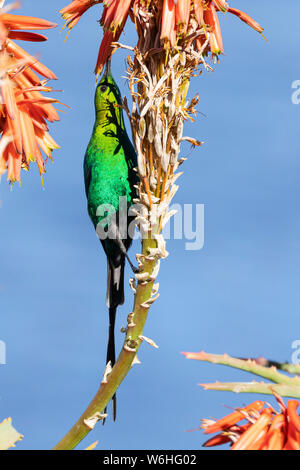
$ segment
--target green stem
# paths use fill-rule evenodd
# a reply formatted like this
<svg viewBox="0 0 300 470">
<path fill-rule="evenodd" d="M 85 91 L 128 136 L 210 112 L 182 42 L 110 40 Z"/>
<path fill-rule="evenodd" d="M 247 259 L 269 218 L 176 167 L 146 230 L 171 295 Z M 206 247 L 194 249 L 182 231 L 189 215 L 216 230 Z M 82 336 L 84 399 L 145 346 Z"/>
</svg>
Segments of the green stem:
<svg viewBox="0 0 300 470">
<path fill-rule="evenodd" d="M 300 378 L 296 376 L 297 377 L 289 377 L 286 375 L 279 372 L 274 366 L 268 367 L 263 366 L 258 364 L 253 360 L 248 359 L 248 360 L 239 359 L 231 357 L 226 354 L 222 355 L 204 353 L 206 352 L 202 351 L 199 353 L 182 353 L 189 359 L 194 359 L 208 362 L 216 364 L 226 365 L 234 368 L 243 370 L 251 373 L 265 378 L 279 384 L 286 384 L 292 386 L 300 386 Z"/>
<path fill-rule="evenodd" d="M 293 374 L 300 375 L 300 364 L 292 364 L 287 362 L 283 363 L 261 357 L 257 358 L 253 358 L 252 360 L 253 360 L 259 364 L 264 366 L 266 367 L 270 367 L 275 366 L 278 370 L 282 370 L 291 374 Z"/>
<path fill-rule="evenodd" d="M 253 393 L 273 395 L 275 392 L 281 396 L 297 398 L 300 398 L 300 386 L 294 386 L 283 384 L 275 384 L 260 382 L 261 383 L 255 382 L 248 383 L 246 382 L 235 382 L 221 383 L 217 382 L 215 383 L 204 384 L 200 384 L 205 390 L 228 391 L 239 393 Z"/>
<path fill-rule="evenodd" d="M 154 281 L 155 280 L 152 275 L 158 259 L 149 256 L 149 250 L 157 246 L 156 240 L 148 238 L 142 241 L 142 254 L 145 255 L 141 259 L 140 273 L 149 273 L 148 277 L 138 282 L 136 289 L 133 312 L 128 317 L 128 325 L 126 337 L 120 354 L 111 372 L 107 377 L 106 382 L 102 382 L 95 396 L 87 408 L 72 428 L 54 448 L 54 450 L 73 450 L 82 440 L 94 427 L 97 422 L 102 419 L 101 414 L 130 370 L 134 359 L 142 341 L 142 335 L 147 317 L 149 306 L 146 302 L 151 298 Z"/>
<path fill-rule="evenodd" d="M 281 370 L 285 371 L 291 374 L 293 374 L 300 375 L 300 366 L 299 364 L 283 363 L 277 363 L 277 368 Z"/>
</svg>

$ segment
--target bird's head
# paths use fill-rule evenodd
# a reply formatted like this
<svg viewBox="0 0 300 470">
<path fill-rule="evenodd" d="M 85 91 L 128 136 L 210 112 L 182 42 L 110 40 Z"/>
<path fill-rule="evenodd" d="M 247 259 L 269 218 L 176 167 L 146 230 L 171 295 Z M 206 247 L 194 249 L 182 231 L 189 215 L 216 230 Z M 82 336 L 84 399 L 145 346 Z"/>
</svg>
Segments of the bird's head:
<svg viewBox="0 0 300 470">
<path fill-rule="evenodd" d="M 106 64 L 105 70 L 97 86 L 95 96 L 95 106 L 96 112 L 101 112 L 109 110 L 112 106 L 117 105 L 121 105 L 122 103 L 120 91 L 117 85 L 112 76 L 111 69 L 110 60 Z"/>
</svg>

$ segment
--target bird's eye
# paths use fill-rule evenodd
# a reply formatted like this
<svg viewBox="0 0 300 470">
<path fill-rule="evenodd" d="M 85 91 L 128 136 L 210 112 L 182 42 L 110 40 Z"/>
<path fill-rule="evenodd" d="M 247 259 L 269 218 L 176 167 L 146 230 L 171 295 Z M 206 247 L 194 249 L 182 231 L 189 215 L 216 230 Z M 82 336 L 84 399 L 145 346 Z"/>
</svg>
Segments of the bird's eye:
<svg viewBox="0 0 300 470">
<path fill-rule="evenodd" d="M 102 93 L 106 91 L 107 87 L 106 85 L 102 85 L 100 88 L 100 90 Z"/>
</svg>

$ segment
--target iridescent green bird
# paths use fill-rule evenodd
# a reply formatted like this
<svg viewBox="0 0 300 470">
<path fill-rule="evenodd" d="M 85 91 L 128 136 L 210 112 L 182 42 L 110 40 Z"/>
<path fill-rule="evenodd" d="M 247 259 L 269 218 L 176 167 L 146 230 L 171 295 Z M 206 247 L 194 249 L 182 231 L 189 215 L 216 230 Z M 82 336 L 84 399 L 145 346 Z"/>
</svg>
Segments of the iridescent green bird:
<svg viewBox="0 0 300 470">
<path fill-rule="evenodd" d="M 126 132 L 121 105 L 121 96 L 110 70 L 110 62 L 108 62 L 104 73 L 96 89 L 95 98 L 95 105 L 96 117 L 92 135 L 84 159 L 84 171 L 85 187 L 88 204 L 88 212 L 107 256 L 107 293 L 106 302 L 109 309 L 109 334 L 107 350 L 107 364 L 110 360 L 113 367 L 115 360 L 115 351 L 114 330 L 117 307 L 124 303 L 124 276 L 125 258 L 127 258 L 133 270 L 137 271 L 128 258 L 127 251 L 133 241 L 127 229 L 135 217 L 126 215 L 136 196 L 137 172 L 133 169 L 137 167 L 136 153 Z M 113 403 L 114 420 L 116 416 L 116 400 L 114 396 Z"/>
</svg>

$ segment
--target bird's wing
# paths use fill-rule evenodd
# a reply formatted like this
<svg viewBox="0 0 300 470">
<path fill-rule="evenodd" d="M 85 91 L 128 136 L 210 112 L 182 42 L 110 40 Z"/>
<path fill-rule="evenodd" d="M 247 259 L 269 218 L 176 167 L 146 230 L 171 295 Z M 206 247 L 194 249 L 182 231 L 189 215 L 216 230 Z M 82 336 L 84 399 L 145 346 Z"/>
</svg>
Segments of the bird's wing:
<svg viewBox="0 0 300 470">
<path fill-rule="evenodd" d="M 84 173 L 85 187 L 86 197 L 88 198 L 89 193 L 89 189 L 91 180 L 91 167 L 86 165 L 84 167 Z"/>
</svg>

